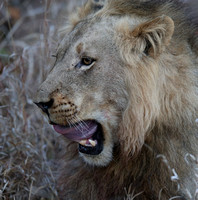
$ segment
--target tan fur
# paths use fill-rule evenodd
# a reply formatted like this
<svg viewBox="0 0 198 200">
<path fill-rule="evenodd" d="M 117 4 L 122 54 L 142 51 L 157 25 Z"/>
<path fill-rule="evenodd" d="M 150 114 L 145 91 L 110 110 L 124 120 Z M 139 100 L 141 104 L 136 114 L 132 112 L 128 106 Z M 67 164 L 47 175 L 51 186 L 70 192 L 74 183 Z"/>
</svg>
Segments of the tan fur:
<svg viewBox="0 0 198 200">
<path fill-rule="evenodd" d="M 58 175 L 58 187 L 61 199 L 84 200 L 107 200 L 130 199 L 149 200 L 188 199 L 196 200 L 198 196 L 196 188 L 198 183 L 197 177 L 198 135 L 198 128 L 195 122 L 198 117 L 198 51 L 196 33 L 196 27 L 189 23 L 185 16 L 183 6 L 175 1 L 168 0 L 156 1 L 110 0 L 99 5 L 104 8 L 99 9 L 98 2 L 90 1 L 78 11 L 78 19 L 72 25 L 71 31 L 68 36 L 64 38 L 58 49 L 57 58 L 54 68 L 39 89 L 36 102 L 46 102 L 53 99 L 53 105 L 49 110 L 49 119 L 55 123 L 65 125 L 83 120 L 93 119 L 101 123 L 104 133 L 104 150 L 98 155 L 93 156 L 78 153 L 77 143 L 66 141 L 67 147 L 62 160 L 63 164 L 57 169 Z M 95 59 L 92 65 L 79 68 L 75 67 L 84 55 Z"/>
</svg>

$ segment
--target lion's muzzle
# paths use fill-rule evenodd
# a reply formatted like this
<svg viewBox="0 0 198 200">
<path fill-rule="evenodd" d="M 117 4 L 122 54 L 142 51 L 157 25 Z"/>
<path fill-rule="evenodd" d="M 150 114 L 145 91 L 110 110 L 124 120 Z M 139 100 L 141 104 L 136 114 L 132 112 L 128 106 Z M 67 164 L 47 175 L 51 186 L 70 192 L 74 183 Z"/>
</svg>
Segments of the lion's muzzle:
<svg viewBox="0 0 198 200">
<path fill-rule="evenodd" d="M 36 105 L 48 116 L 50 124 L 52 124 L 55 131 L 60 134 L 62 135 L 71 141 L 77 142 L 79 145 L 79 151 L 86 154 L 93 155 L 97 155 L 101 153 L 103 149 L 103 142 L 104 140 L 102 127 L 99 123 L 94 120 L 80 120 L 78 116 L 77 117 L 78 110 L 76 105 L 70 101 L 64 96 L 56 93 L 56 95 L 48 101 L 45 102 L 41 101 L 37 103 L 35 102 Z"/>
</svg>

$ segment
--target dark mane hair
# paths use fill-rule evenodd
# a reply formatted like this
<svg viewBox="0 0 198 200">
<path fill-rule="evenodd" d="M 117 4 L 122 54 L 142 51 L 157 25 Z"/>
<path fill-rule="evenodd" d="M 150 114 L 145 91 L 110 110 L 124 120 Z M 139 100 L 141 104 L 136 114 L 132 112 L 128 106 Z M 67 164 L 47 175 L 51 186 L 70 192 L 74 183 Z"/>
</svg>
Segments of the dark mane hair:
<svg viewBox="0 0 198 200">
<path fill-rule="evenodd" d="M 198 14 L 196 14 L 196 9 L 191 9 L 193 8 L 188 6 L 190 5 L 177 0 L 141 0 L 143 1 L 137 0 L 108 0 L 104 7 L 99 13 L 103 15 L 118 15 L 122 16 L 129 15 L 135 15 L 145 17 L 155 18 L 159 16 L 164 15 L 171 17 L 173 20 L 176 28 L 174 34 L 178 40 L 187 40 L 192 48 L 198 55 L 198 41 L 197 37 L 198 27 Z"/>
</svg>

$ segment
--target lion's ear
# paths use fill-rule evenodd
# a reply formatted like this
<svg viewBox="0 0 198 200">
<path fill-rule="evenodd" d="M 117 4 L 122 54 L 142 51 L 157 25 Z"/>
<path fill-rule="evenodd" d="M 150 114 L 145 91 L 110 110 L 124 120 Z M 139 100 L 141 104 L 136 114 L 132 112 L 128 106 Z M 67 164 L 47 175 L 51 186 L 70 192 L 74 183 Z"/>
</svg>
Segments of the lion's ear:
<svg viewBox="0 0 198 200">
<path fill-rule="evenodd" d="M 173 20 L 169 17 L 163 15 L 152 20 L 142 23 L 134 28 L 130 28 L 130 23 L 128 18 L 127 20 L 127 24 L 125 20 L 124 27 L 122 24 L 122 29 L 118 28 L 121 32 L 122 36 L 122 38 L 126 36 L 126 37 L 128 41 L 130 37 L 130 43 L 129 40 L 127 45 L 125 44 L 130 51 L 131 52 L 143 53 L 149 56 L 155 57 L 159 55 L 165 48 L 169 43 L 172 37 L 174 30 L 174 24 Z"/>
<path fill-rule="evenodd" d="M 141 24 L 132 31 L 132 36 L 139 39 L 137 42 L 139 42 L 139 44 L 137 44 L 137 48 L 140 44 L 141 47 L 143 44 L 144 53 L 153 57 L 157 56 L 158 55 L 163 51 L 164 47 L 168 45 L 172 37 L 174 30 L 174 23 L 172 19 L 170 17 L 166 16 L 160 16 L 162 17 L 158 17 L 153 20 L 145 22 L 146 23 Z"/>
</svg>

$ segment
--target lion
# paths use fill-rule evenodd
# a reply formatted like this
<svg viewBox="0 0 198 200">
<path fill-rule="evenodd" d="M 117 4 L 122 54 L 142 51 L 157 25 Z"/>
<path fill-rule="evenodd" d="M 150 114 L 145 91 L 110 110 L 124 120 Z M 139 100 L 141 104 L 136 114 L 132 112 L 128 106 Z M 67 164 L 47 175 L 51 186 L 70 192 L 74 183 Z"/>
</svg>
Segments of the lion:
<svg viewBox="0 0 198 200">
<path fill-rule="evenodd" d="M 58 175 L 57 183 L 60 199 L 85 200 L 109 200 L 136 199 L 140 200 L 197 199 L 197 188 L 198 127 L 196 123 L 198 116 L 198 47 L 196 31 L 197 27 L 186 17 L 184 5 L 174 0 L 148 0 L 144 1 L 134 0 L 117 0 L 97 1 L 89 0 L 72 17 L 63 39 L 58 46 L 55 64 L 46 79 L 39 88 L 35 102 L 41 109 L 46 116 L 56 132 L 60 133 L 65 145 L 65 152 L 62 159 L 62 163 L 57 170 Z"/>
</svg>

